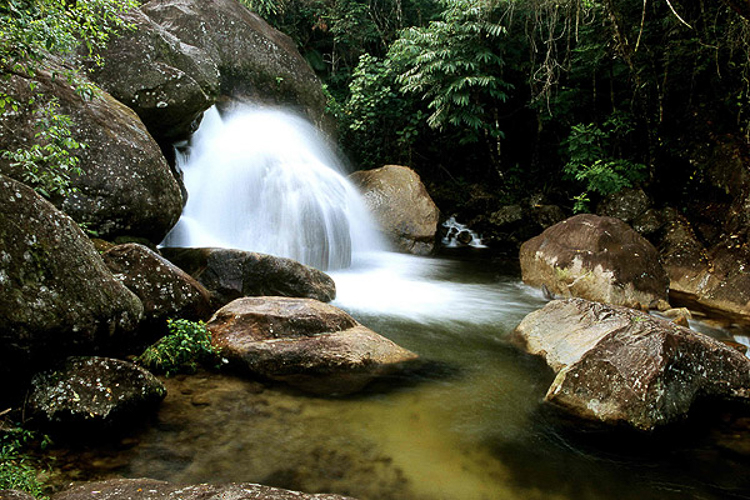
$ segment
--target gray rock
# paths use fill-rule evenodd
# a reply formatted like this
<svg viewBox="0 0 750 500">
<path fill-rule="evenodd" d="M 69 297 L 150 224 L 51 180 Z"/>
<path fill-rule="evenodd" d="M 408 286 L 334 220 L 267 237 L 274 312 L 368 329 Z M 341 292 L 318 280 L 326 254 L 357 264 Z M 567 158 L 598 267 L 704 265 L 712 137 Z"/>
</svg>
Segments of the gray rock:
<svg viewBox="0 0 750 500">
<path fill-rule="evenodd" d="M 67 359 L 62 367 L 37 374 L 32 379 L 32 386 L 27 406 L 28 412 L 58 430 L 75 431 L 88 431 L 97 429 L 121 427 L 132 424 L 145 413 L 151 412 L 166 395 L 166 390 L 161 382 L 149 372 L 131 363 L 115 359 L 98 357 L 72 357 Z"/>
<path fill-rule="evenodd" d="M 597 214 L 601 216 L 613 217 L 621 220 L 627 223 L 631 223 L 637 219 L 649 209 L 651 205 L 651 201 L 643 190 L 633 188 L 631 189 L 624 189 L 616 193 L 610 195 L 600 202 L 597 208 Z"/>
<path fill-rule="evenodd" d="M 685 418 L 692 404 L 698 399 L 723 400 L 750 402 L 750 360 L 737 351 L 712 338 L 638 311 L 579 299 L 551 302 L 542 309 L 529 314 L 513 332 L 512 341 L 530 353 L 543 357 L 557 375 L 544 400 L 579 418 L 609 425 L 624 425 L 647 431 Z"/>
<path fill-rule="evenodd" d="M 284 500 L 355 500 L 348 497 L 329 494 L 309 494 L 269 487 L 256 484 L 246 483 L 218 485 L 173 485 L 165 482 L 148 479 L 117 479 L 100 482 L 88 483 L 53 495 L 50 500 L 90 500 L 93 496 L 100 500 Z"/>
<path fill-rule="evenodd" d="M 639 308 L 668 308 L 667 295 L 669 280 L 659 261 L 659 256 L 654 246 L 619 219 L 586 214 L 575 216 L 547 229 L 540 235 L 521 245 L 520 258 L 523 282 L 540 288 L 544 284 L 551 293 L 565 297 L 580 297 L 607 303 Z"/>
<path fill-rule="evenodd" d="M 440 213 L 427 191 L 419 176 L 412 170 L 404 166 L 388 165 L 378 169 L 355 172 L 350 177 L 353 183 L 358 186 L 363 195 L 365 203 L 379 223 L 381 229 L 400 251 L 426 256 L 434 251 L 439 217 Z"/>
<path fill-rule="evenodd" d="M 0 490 L 0 500 L 34 500 L 33 496 L 27 493 L 21 491 L 15 490 Z"/>
<path fill-rule="evenodd" d="M 246 296 L 272 296 L 305 297 L 327 302 L 333 300 L 336 294 L 335 283 L 327 274 L 314 268 L 290 259 L 252 252 L 230 249 L 208 248 L 165 248 L 161 251 L 166 258 L 191 275 L 211 292 L 214 304 L 218 308 L 238 298 Z"/>
<path fill-rule="evenodd" d="M 0 175 L 0 297 L 0 370 L 19 368 L 37 371 L 41 362 L 62 358 L 73 353 L 90 353 L 98 346 L 124 337 L 137 326 L 143 311 L 141 301 L 118 281 L 107 268 L 91 242 L 73 221 L 25 185 Z"/>
<path fill-rule="evenodd" d="M 32 81 L 15 74 L 0 80 L 0 92 L 12 96 L 21 102 L 27 102 L 32 95 L 30 84 L 37 83 L 37 105 L 53 97 L 59 102 L 59 112 L 71 117 L 73 137 L 88 147 L 74 152 L 79 159 L 83 175 L 72 177 L 71 184 L 78 190 L 64 199 L 55 199 L 55 204 L 80 223 L 85 223 L 102 238 L 112 239 L 121 235 L 139 236 L 159 243 L 179 218 L 182 208 L 182 197 L 180 188 L 158 146 L 134 112 L 105 92 L 90 99 L 84 99 L 76 93 L 64 77 L 53 78 L 48 71 L 39 70 Z M 33 127 L 37 120 L 32 115 L 34 109 L 23 105 L 17 113 L 3 113 L 0 117 L 3 126 L 15 133 L 0 135 L 0 149 L 14 150 L 32 144 L 37 130 Z M 0 159 L 0 172 L 22 181 L 24 173 L 7 160 Z"/>
<path fill-rule="evenodd" d="M 114 246 L 103 253 L 102 257 L 105 263 L 118 280 L 139 297 L 144 307 L 144 320 L 154 323 L 162 323 L 169 318 L 180 318 L 194 321 L 207 319 L 211 314 L 210 293 L 192 277 L 176 266 L 145 246 L 133 243 Z"/>
<path fill-rule="evenodd" d="M 361 325 L 343 311 L 330 305 L 309 299 L 265 297 L 238 299 L 218 311 L 207 325 L 212 335 L 212 342 L 230 362 L 256 375 L 285 382 L 316 394 L 348 394 L 361 390 L 370 380 L 394 371 L 400 364 L 417 359 L 417 355 L 399 346 Z"/>
</svg>

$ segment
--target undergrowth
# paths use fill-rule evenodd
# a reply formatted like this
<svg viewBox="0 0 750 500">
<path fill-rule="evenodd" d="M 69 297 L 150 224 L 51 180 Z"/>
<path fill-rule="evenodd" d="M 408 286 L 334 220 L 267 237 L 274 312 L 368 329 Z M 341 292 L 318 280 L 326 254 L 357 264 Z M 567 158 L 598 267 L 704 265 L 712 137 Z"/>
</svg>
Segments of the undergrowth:
<svg viewBox="0 0 750 500">
<path fill-rule="evenodd" d="M 199 363 L 214 363 L 219 359 L 217 349 L 211 344 L 211 336 L 203 322 L 195 322 L 183 319 L 166 321 L 170 333 L 149 347 L 136 359 L 137 363 L 154 372 L 163 373 L 168 377 L 180 373 L 195 373 Z"/>
</svg>

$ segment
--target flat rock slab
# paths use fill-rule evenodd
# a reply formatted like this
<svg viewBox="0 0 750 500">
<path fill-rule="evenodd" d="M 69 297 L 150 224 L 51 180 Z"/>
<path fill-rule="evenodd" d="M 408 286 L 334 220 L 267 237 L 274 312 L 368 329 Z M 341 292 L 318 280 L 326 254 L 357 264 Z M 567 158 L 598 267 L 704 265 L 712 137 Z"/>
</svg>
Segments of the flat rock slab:
<svg viewBox="0 0 750 500">
<path fill-rule="evenodd" d="M 333 300 L 336 295 L 335 282 L 326 273 L 291 259 L 242 250 L 214 248 L 162 248 L 162 255 L 195 278 L 211 292 L 213 301 L 218 308 L 238 298 L 248 296 L 277 296 L 310 298 L 326 302 Z"/>
<path fill-rule="evenodd" d="M 355 500 L 350 497 L 330 494 L 309 494 L 269 487 L 251 483 L 216 485 L 203 484 L 199 485 L 174 485 L 166 482 L 147 479 L 119 479 L 85 484 L 53 495 L 50 500 L 90 500 L 94 498 L 98 500 Z"/>
<path fill-rule="evenodd" d="M 215 345 L 230 362 L 260 376 L 289 383 L 304 390 L 318 394 L 348 394 L 361 390 L 371 379 L 390 373 L 403 363 L 417 359 L 416 355 L 361 325 L 342 310 L 315 300 L 278 297 L 238 299 L 218 311 L 207 325 Z"/>
<path fill-rule="evenodd" d="M 33 378 L 27 411 L 58 429 L 69 431 L 90 431 L 133 423 L 135 417 L 154 409 L 166 395 L 166 389 L 156 377 L 144 369 L 126 361 L 100 357 L 72 357 L 67 359 L 62 367 L 37 374 Z"/>
<path fill-rule="evenodd" d="M 658 253 L 652 244 L 619 219 L 585 214 L 572 217 L 547 229 L 540 235 L 525 242 L 520 248 L 520 259 L 523 282 L 538 287 L 544 286 L 554 294 L 564 297 L 578 297 L 612 304 L 645 309 L 654 308 L 663 309 L 668 308 L 667 295 L 670 280 L 660 263 Z"/>
<path fill-rule="evenodd" d="M 639 430 L 649 430 L 684 418 L 695 400 L 702 398 L 750 402 L 750 360 L 734 349 L 712 338 L 638 311 L 579 299 L 551 301 L 544 308 L 527 315 L 511 336 L 512 342 L 533 354 L 544 358 L 557 375 L 544 399 L 577 417 L 612 425 L 624 424 Z"/>
</svg>

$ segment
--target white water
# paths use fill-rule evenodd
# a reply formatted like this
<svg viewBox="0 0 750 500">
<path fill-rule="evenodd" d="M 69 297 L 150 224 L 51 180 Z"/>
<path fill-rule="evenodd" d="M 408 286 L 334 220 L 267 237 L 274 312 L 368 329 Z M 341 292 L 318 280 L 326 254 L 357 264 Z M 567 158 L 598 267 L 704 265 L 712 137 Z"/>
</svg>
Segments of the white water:
<svg viewBox="0 0 750 500">
<path fill-rule="evenodd" d="M 278 110 L 241 107 L 223 118 L 214 107 L 206 112 L 203 122 L 191 141 L 188 154 L 179 156 L 177 163 L 184 175 L 188 201 L 180 220 L 163 242 L 163 246 L 235 248 L 291 258 L 323 270 L 349 267 L 353 253 L 384 248 L 357 191 L 343 175 L 340 162 L 310 124 L 295 115 Z"/>
</svg>

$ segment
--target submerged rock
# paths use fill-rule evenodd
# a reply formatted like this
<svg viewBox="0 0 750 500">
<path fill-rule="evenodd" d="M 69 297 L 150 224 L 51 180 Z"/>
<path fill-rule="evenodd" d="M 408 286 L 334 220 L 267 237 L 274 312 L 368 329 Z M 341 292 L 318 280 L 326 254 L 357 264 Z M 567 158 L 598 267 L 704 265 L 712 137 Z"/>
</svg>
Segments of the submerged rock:
<svg viewBox="0 0 750 500">
<path fill-rule="evenodd" d="M 390 373 L 402 363 L 416 359 L 417 355 L 401 347 L 363 326 L 339 308 L 310 299 L 265 297 L 238 299 L 219 310 L 207 324 L 212 336 L 212 342 L 230 362 L 254 374 L 288 383 L 317 394 L 348 394 L 358 391 L 374 378 Z"/>
<path fill-rule="evenodd" d="M 147 479 L 117 479 L 85 484 L 53 495 L 50 500 L 88 500 L 95 498 L 102 500 L 122 500 L 126 499 L 149 500 L 348 500 L 355 500 L 349 497 L 330 494 L 309 494 L 248 483 L 216 485 L 203 484 L 199 485 L 174 485 L 166 482 Z"/>
<path fill-rule="evenodd" d="M 624 424 L 640 430 L 649 430 L 685 418 L 692 404 L 698 399 L 750 401 L 750 360 L 737 351 L 712 338 L 638 311 L 579 299 L 550 302 L 546 307 L 527 315 L 511 336 L 512 341 L 532 354 L 541 356 L 557 374 L 544 399 L 577 417 L 610 425 Z"/>
<path fill-rule="evenodd" d="M 63 78 L 39 69 L 32 80 L 14 74 L 0 80 L 0 92 L 12 96 L 20 102 L 27 102 L 33 95 L 29 85 L 36 85 L 36 105 L 42 105 L 45 100 L 55 98 L 59 106 L 58 112 L 70 117 L 75 140 L 87 144 L 86 148 L 72 151 L 80 160 L 81 175 L 71 175 L 71 185 L 77 190 L 64 199 L 55 199 L 55 204 L 79 223 L 83 223 L 102 238 L 111 239 L 121 235 L 138 236 L 159 243 L 177 221 L 182 209 L 182 195 L 179 186 L 158 146 L 134 112 L 104 91 L 86 100 Z M 35 143 L 34 135 L 39 132 L 34 125 L 39 121 L 32 115 L 36 107 L 23 105 L 18 112 L 0 114 L 0 123 L 14 133 L 0 135 L 0 149 L 14 150 Z M 24 180 L 24 172 L 10 164 L 9 160 L 0 159 L 0 172 L 20 180 Z"/>
<path fill-rule="evenodd" d="M 145 246 L 133 243 L 113 246 L 102 254 L 104 261 L 115 276 L 129 289 L 139 297 L 144 307 L 144 320 L 152 324 L 163 323 L 169 318 L 178 318 L 192 320 L 205 320 L 211 315 L 210 294 L 200 283 L 176 266 Z"/>
<path fill-rule="evenodd" d="M 651 308 L 668 309 L 667 296 L 669 280 L 659 261 L 659 256 L 654 246 L 623 222 L 613 218 L 585 214 L 572 217 L 547 229 L 540 235 L 523 244 L 520 251 L 520 259 L 523 282 L 537 287 L 546 286 L 551 293 L 565 297 L 579 297 L 612 304 L 645 309 Z"/>
<path fill-rule="evenodd" d="M 0 175 L 0 265 L 0 373 L 16 369 L 33 372 L 39 370 L 42 363 L 61 359 L 70 354 L 90 353 L 102 345 L 123 337 L 136 328 L 144 309 L 140 300 L 118 281 L 107 268 L 91 242 L 73 221 L 25 185 Z"/>
<path fill-rule="evenodd" d="M 426 255 L 432 253 L 435 247 L 437 228 L 440 213 L 427 191 L 419 176 L 412 170 L 404 166 L 388 165 L 378 169 L 355 172 L 349 177 L 361 190 L 366 204 L 377 220 L 381 229 L 397 247 L 399 250 L 418 255 Z"/>
<path fill-rule="evenodd" d="M 290 259 L 241 250 L 213 248 L 165 248 L 161 250 L 165 257 L 191 275 L 210 291 L 216 307 L 220 307 L 238 298 L 248 296 L 270 296 L 303 297 L 329 302 L 336 297 L 335 282 L 324 272 Z"/>
<path fill-rule="evenodd" d="M 166 395 L 166 390 L 161 382 L 149 372 L 131 363 L 115 359 L 99 357 L 72 357 L 67 359 L 62 367 L 37 374 L 33 378 L 27 409 L 30 414 L 59 430 L 72 431 L 88 431 L 132 425 L 138 417 L 153 410 Z"/>
</svg>

